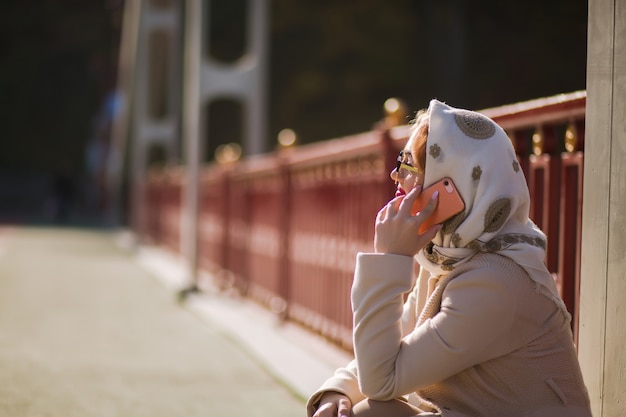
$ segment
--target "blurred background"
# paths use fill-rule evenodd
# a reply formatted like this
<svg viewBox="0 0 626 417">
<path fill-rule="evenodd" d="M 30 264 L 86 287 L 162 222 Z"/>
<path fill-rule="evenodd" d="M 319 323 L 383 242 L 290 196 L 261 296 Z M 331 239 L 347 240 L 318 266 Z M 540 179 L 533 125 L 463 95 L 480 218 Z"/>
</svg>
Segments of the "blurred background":
<svg viewBox="0 0 626 417">
<path fill-rule="evenodd" d="M 395 0 L 391 2 L 368 0 L 321 1 L 317 0 L 270 0 L 268 13 L 267 116 L 264 151 L 273 152 L 278 133 L 287 127 L 296 133 L 300 144 L 322 141 L 368 130 L 383 117 L 383 102 L 392 96 L 401 99 L 409 110 L 408 121 L 416 110 L 426 107 L 430 98 L 437 98 L 457 107 L 480 109 L 562 93 L 585 89 L 587 0 L 474 0 Z M 111 123 L 119 105 L 115 94 L 124 6 L 124 0 L 4 0 L 0 6 L 0 41 L 2 46 L 0 73 L 0 223 L 106 226 L 100 193 L 102 153 L 106 153 L 111 134 Z M 247 0 L 212 0 L 206 9 L 210 20 L 208 50 L 215 60 L 227 63 L 239 60 L 246 49 L 245 16 Z M 212 138 L 205 151 L 204 161 L 211 162 L 218 146 L 241 139 L 241 115 L 229 100 L 213 102 L 210 109 L 212 122 L 206 135 Z M 181 60 L 176 55 L 161 57 L 166 60 Z M 156 4 L 170 0 L 152 0 Z"/>
</svg>

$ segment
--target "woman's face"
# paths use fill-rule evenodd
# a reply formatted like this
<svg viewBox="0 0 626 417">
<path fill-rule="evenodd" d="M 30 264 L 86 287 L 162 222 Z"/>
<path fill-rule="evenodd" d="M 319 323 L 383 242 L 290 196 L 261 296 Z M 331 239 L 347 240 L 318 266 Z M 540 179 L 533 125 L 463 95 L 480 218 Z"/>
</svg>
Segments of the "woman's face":
<svg viewBox="0 0 626 417">
<path fill-rule="evenodd" d="M 398 162 L 397 166 L 390 174 L 391 179 L 397 184 L 396 196 L 406 195 L 410 191 L 418 185 L 423 185 L 424 181 L 424 173 L 415 166 L 412 148 L 413 150 L 414 135 L 409 140 L 404 148 L 400 153 L 398 157 Z"/>
</svg>

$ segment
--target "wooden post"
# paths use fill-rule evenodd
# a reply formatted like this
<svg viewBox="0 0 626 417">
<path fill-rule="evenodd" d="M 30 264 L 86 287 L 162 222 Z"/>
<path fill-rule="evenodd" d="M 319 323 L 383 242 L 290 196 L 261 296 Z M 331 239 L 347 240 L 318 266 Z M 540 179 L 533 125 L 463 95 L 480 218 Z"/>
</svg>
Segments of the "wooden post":
<svg viewBox="0 0 626 417">
<path fill-rule="evenodd" d="M 626 2 L 619 0 L 595 0 L 589 2 L 587 72 L 587 96 L 581 272 L 580 324 L 579 331 L 579 355 L 584 377 L 590 394 L 593 416 L 598 417 L 622 416 L 626 411 L 626 351 L 623 344 L 626 339 L 626 304 L 623 299 L 626 292 L 626 257 L 623 252 L 626 245 L 626 183 L 623 170 L 626 160 L 626 82 Z"/>
</svg>

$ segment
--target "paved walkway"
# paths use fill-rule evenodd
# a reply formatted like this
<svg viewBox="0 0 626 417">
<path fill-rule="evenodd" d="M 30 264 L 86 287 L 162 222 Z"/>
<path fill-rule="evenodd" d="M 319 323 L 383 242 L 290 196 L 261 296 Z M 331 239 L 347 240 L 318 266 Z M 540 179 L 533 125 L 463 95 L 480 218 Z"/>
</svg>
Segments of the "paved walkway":
<svg viewBox="0 0 626 417">
<path fill-rule="evenodd" d="M 273 316 L 253 304 L 212 292 L 193 297 L 183 306 L 177 304 L 175 295 L 184 283 L 180 262 L 169 254 L 155 249 L 130 250 L 124 246 L 123 234 L 75 229 L 0 227 L 0 417 L 74 416 L 191 417 L 200 416 L 295 417 L 304 415 L 304 398 L 337 366 L 349 359 L 347 355 L 295 326 L 278 323 Z"/>
</svg>

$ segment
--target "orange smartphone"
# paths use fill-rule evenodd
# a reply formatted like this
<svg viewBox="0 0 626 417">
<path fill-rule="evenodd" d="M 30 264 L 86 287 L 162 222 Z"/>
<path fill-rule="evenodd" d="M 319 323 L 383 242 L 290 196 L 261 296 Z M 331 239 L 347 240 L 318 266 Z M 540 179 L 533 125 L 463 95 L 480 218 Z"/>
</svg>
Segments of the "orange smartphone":
<svg viewBox="0 0 626 417">
<path fill-rule="evenodd" d="M 423 190 L 417 198 L 414 203 L 411 211 L 411 215 L 415 215 L 425 207 L 430 200 L 435 191 L 439 191 L 438 204 L 432 215 L 420 226 L 419 233 L 423 233 L 431 226 L 442 223 L 464 210 L 465 206 L 464 202 L 457 190 L 453 182 L 450 178 L 445 177 Z"/>
</svg>

